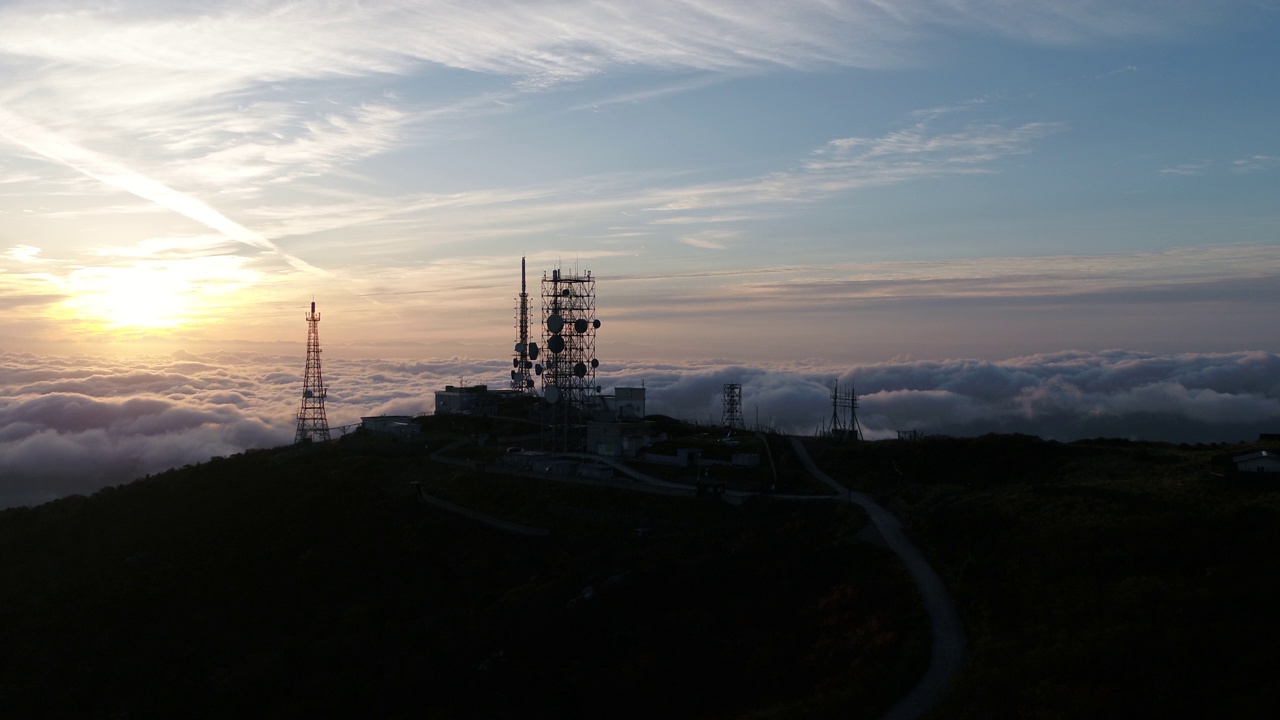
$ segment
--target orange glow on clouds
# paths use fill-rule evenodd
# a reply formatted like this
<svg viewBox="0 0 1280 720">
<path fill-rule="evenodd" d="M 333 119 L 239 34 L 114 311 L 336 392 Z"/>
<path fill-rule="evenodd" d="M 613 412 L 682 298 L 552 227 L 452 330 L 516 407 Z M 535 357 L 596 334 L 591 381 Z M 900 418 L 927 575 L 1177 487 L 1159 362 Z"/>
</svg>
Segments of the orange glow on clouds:
<svg viewBox="0 0 1280 720">
<path fill-rule="evenodd" d="M 254 282 L 260 273 L 244 269 L 242 257 L 216 256 L 175 261 L 142 262 L 122 267 L 86 267 L 71 272 L 66 279 L 66 289 L 71 297 L 64 302 L 60 313 L 107 330 L 129 329 L 146 330 L 168 329 L 216 318 L 221 310 L 234 303 L 234 293 Z"/>
</svg>

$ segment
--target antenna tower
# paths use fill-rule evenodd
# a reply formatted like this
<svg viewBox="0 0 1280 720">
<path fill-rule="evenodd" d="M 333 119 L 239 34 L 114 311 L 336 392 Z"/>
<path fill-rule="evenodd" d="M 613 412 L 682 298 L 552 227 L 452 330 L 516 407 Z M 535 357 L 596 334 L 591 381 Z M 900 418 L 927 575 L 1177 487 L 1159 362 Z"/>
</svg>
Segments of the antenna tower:
<svg viewBox="0 0 1280 720">
<path fill-rule="evenodd" d="M 595 372 L 599 365 L 595 352 L 596 330 L 602 325 L 596 315 L 595 281 L 589 270 L 583 275 L 563 273 L 557 268 L 549 276 L 544 272 L 541 285 L 542 331 L 546 353 L 543 363 L 534 365 L 534 372 L 542 377 L 543 396 L 549 406 L 547 427 L 552 451 L 572 451 L 581 449 L 584 443 L 585 424 L 601 390 L 595 383 Z"/>
<path fill-rule="evenodd" d="M 863 435 L 855 413 L 859 403 L 852 382 L 846 391 L 840 392 L 838 381 L 833 386 L 831 397 L 833 410 L 830 433 L 831 437 L 835 438 L 863 440 Z"/>
<path fill-rule="evenodd" d="M 537 344 L 529 342 L 529 307 L 526 280 L 526 261 L 522 256 L 521 265 L 521 292 L 517 299 L 518 338 L 514 348 L 513 367 L 511 374 L 511 389 L 526 394 L 533 392 L 535 384 L 530 372 L 538 353 Z"/>
<path fill-rule="evenodd" d="M 321 352 L 318 335 L 318 324 L 321 318 L 312 300 L 310 313 L 305 316 L 308 323 L 307 357 L 304 378 L 301 404 L 297 416 L 298 421 L 295 443 L 314 441 L 330 441 L 330 434 L 324 406 L 327 389 L 323 381 L 320 357 Z"/>
<path fill-rule="evenodd" d="M 742 388 L 741 384 L 723 384 L 723 399 L 722 426 L 730 430 L 746 430 L 741 410 L 741 394 Z"/>
</svg>

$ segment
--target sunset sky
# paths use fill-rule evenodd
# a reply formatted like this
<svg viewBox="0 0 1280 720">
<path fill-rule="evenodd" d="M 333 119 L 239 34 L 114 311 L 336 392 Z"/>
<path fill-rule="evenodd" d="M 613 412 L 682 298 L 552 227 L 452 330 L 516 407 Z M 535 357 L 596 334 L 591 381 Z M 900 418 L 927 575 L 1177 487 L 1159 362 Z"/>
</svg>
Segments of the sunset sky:
<svg viewBox="0 0 1280 720">
<path fill-rule="evenodd" d="M 301 358 L 307 305 L 316 298 L 327 357 L 420 360 L 475 359 L 439 372 L 484 378 L 509 361 L 521 256 L 528 256 L 531 283 L 553 268 L 591 270 L 598 280 L 600 378 L 630 381 L 659 371 L 727 366 L 798 373 L 962 359 L 1022 367 L 1017 359 L 1079 352 L 1108 367 L 1118 357 L 1275 358 L 1280 294 L 1280 6 L 1275 0 L 958 0 L 519 2 L 88 2 L 0 3 L 0 347 L 13 367 L 48 365 L 46 358 L 250 354 Z M 1 411 L 37 395 L 14 384 Z M 1269 385 L 1259 396 L 1280 416 L 1280 391 Z"/>
<path fill-rule="evenodd" d="M 64 351 L 224 347 L 305 337 L 300 315 L 314 294 L 326 312 L 329 347 L 353 346 L 396 358 L 507 350 L 521 254 L 537 275 L 553 267 L 590 269 L 599 279 L 603 355 L 880 360 L 898 356 L 1007 356 L 1029 351 L 1120 346 L 1155 351 L 1277 348 L 1258 328 L 1275 315 L 1280 259 L 1280 10 L 1275 2 L 739 2 L 468 2 L 305 3 L 21 2 L 0 6 L 0 238 L 5 306 L 0 339 L 7 348 Z"/>
</svg>

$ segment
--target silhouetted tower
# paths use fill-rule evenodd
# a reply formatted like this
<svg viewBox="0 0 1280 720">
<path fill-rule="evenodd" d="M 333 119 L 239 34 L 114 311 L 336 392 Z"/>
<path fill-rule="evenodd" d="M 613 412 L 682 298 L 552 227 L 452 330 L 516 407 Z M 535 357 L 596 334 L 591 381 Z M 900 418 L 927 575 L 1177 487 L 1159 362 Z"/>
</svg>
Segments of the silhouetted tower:
<svg viewBox="0 0 1280 720">
<path fill-rule="evenodd" d="M 742 389 L 741 384 L 723 384 L 723 399 L 722 426 L 731 430 L 744 430 L 745 426 L 741 410 L 741 393 Z"/>
<path fill-rule="evenodd" d="M 518 338 L 514 348 L 513 367 L 511 374 L 511 389 L 526 394 L 533 393 L 535 386 L 531 373 L 533 361 L 537 359 L 538 351 L 537 343 L 529 341 L 529 306 L 525 272 L 526 266 L 524 257 L 521 258 L 521 292 L 518 298 Z"/>
<path fill-rule="evenodd" d="M 862 440 L 863 436 L 856 414 L 858 399 L 852 383 L 846 391 L 840 392 L 838 382 L 833 387 L 831 396 L 832 400 L 833 412 L 831 424 L 831 437 L 847 439 Z"/>
<path fill-rule="evenodd" d="M 306 317 L 308 325 L 307 357 L 305 370 L 301 404 L 297 416 L 298 421 L 295 443 L 307 441 L 330 441 L 330 434 L 324 406 L 327 389 L 323 381 L 320 357 L 321 352 L 318 335 L 318 324 L 321 318 L 312 300 L 311 311 Z"/>
<path fill-rule="evenodd" d="M 541 286 L 542 330 L 545 348 L 542 362 L 534 365 L 534 372 L 541 377 L 543 394 L 547 406 L 544 448 L 560 452 L 581 450 L 585 442 L 585 429 L 593 408 L 599 407 L 600 387 L 595 384 L 595 374 L 599 364 L 595 354 L 596 332 L 602 323 L 596 316 L 595 280 L 590 271 L 580 275 L 567 273 L 555 268 L 549 276 L 544 272 Z"/>
</svg>

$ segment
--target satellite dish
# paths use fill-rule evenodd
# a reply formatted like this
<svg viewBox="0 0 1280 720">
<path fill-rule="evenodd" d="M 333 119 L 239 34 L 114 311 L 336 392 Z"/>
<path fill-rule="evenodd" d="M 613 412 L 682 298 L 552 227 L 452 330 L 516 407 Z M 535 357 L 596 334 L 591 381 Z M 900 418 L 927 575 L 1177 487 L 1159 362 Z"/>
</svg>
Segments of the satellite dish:
<svg viewBox="0 0 1280 720">
<path fill-rule="evenodd" d="M 594 369 L 599 367 L 599 363 L 598 359 L 594 358 L 592 358 L 590 362 L 592 368 Z"/>
<path fill-rule="evenodd" d="M 584 378 L 587 372 L 587 367 L 585 363 L 579 362 L 575 364 L 573 369 L 574 375 L 579 378 Z"/>
<path fill-rule="evenodd" d="M 564 319 L 558 314 L 553 314 L 547 317 L 546 324 L 548 331 L 554 334 L 561 332 L 564 325 Z"/>
<path fill-rule="evenodd" d="M 593 327 L 597 329 L 601 327 L 601 321 L 598 319 L 594 319 L 592 323 Z"/>
<path fill-rule="evenodd" d="M 535 372 L 537 375 L 541 375 L 543 372 L 543 366 L 540 364 L 535 364 L 534 368 Z"/>
<path fill-rule="evenodd" d="M 588 320 L 581 318 L 574 321 L 574 328 L 577 333 L 581 334 L 586 332 L 589 326 Z"/>
<path fill-rule="evenodd" d="M 527 370 L 533 367 L 533 363 L 529 361 L 524 361 L 522 364 L 523 368 Z"/>
<path fill-rule="evenodd" d="M 539 354 L 539 350 L 537 344 L 530 342 L 528 348 L 528 354 L 530 359 L 536 360 Z"/>
<path fill-rule="evenodd" d="M 566 297 L 570 297 L 571 293 L 569 289 L 567 288 L 566 288 L 562 290 L 562 296 Z"/>
<path fill-rule="evenodd" d="M 551 404 L 557 403 L 560 397 L 559 389 L 555 386 L 548 386 L 544 393 L 546 401 Z"/>
<path fill-rule="evenodd" d="M 516 353 L 523 354 L 526 352 L 526 348 L 525 344 L 521 342 L 517 342 L 514 347 L 514 350 Z"/>
<path fill-rule="evenodd" d="M 530 378 L 526 378 L 526 387 L 528 388 L 532 388 L 536 385 L 535 384 L 534 380 Z"/>
<path fill-rule="evenodd" d="M 304 398 L 311 398 L 315 395 L 313 395 L 313 391 L 308 389 L 309 390 L 304 390 L 303 395 Z"/>
<path fill-rule="evenodd" d="M 558 335 L 553 335 L 548 342 L 548 346 L 551 352 L 556 353 L 562 352 L 565 348 L 564 338 Z"/>
</svg>

